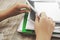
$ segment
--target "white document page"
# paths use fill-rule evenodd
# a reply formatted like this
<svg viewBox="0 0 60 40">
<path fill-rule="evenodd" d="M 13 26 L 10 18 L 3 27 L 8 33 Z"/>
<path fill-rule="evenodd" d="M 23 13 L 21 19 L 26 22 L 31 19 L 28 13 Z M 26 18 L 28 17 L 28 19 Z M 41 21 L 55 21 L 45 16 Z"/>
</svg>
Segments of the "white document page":
<svg viewBox="0 0 60 40">
<path fill-rule="evenodd" d="M 59 22 L 60 22 L 60 11 L 58 3 L 52 2 L 35 2 L 34 4 L 35 8 L 38 12 L 38 14 L 39 16 L 41 12 L 45 12 L 49 18 L 50 16 L 54 21 Z M 40 12 L 40 13 L 39 14 L 39 12 Z"/>
</svg>

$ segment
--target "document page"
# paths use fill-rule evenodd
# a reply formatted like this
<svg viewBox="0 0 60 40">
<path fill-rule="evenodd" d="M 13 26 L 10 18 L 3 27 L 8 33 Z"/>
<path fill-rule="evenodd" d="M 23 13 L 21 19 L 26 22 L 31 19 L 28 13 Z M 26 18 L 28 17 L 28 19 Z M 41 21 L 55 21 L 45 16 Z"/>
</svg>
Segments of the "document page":
<svg viewBox="0 0 60 40">
<path fill-rule="evenodd" d="M 54 21 L 59 22 L 60 22 L 60 11 L 58 3 L 54 2 L 36 2 L 35 1 L 34 6 L 38 13 L 36 14 L 40 15 L 41 12 L 45 12 L 47 16 L 53 19 Z"/>
</svg>

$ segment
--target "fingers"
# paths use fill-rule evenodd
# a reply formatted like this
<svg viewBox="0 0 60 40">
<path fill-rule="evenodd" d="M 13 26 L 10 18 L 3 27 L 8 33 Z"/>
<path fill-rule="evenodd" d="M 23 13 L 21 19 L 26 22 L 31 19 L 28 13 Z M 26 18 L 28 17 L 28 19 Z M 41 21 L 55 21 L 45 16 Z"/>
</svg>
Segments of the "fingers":
<svg viewBox="0 0 60 40">
<path fill-rule="evenodd" d="M 52 20 L 54 19 L 48 18 L 48 23 L 49 25 L 48 30 L 50 30 L 51 35 L 53 31 L 55 26 L 55 22 Z"/>
<path fill-rule="evenodd" d="M 41 14 L 39 18 L 40 18 L 39 21 L 40 22 L 42 20 L 47 20 L 49 18 L 47 17 L 45 12 L 41 12 Z"/>
<path fill-rule="evenodd" d="M 39 20 L 37 15 L 36 14 L 35 23 L 36 23 L 40 22 L 37 20 Z"/>
<path fill-rule="evenodd" d="M 50 30 L 51 35 L 53 31 L 55 26 L 55 22 L 53 20 L 53 18 L 52 20 L 49 16 L 47 20 L 49 27 L 48 25 L 48 30 Z"/>
<path fill-rule="evenodd" d="M 20 13 L 30 12 L 27 10 L 19 10 L 21 11 L 17 11 Z"/>
<path fill-rule="evenodd" d="M 19 4 L 19 9 L 25 8 L 30 11 L 31 9 L 28 5 L 22 4 L 20 6 Z"/>
<path fill-rule="evenodd" d="M 19 10 L 21 8 L 26 8 L 30 10 L 31 8 L 26 4 L 21 4 L 20 2 L 16 2 L 15 6 L 16 4 Z"/>
<path fill-rule="evenodd" d="M 28 6 L 24 4 L 20 5 L 19 4 L 18 11 L 21 13 L 30 12 L 31 10 L 32 9 Z"/>
<path fill-rule="evenodd" d="M 41 17 L 47 17 L 45 12 L 41 12 Z"/>
<path fill-rule="evenodd" d="M 48 22 L 54 27 L 55 26 L 55 22 L 53 21 L 54 20 L 49 17 L 48 18 L 45 12 L 41 12 L 41 14 L 39 18 L 40 18 L 39 21 L 40 22 L 42 20 L 44 20 Z"/>
<path fill-rule="evenodd" d="M 52 20 L 54 19 L 48 18 L 49 24 L 50 22 L 53 27 L 55 26 L 55 22 Z"/>
<path fill-rule="evenodd" d="M 29 6 L 25 4 L 21 4 L 20 7 L 21 8 L 31 8 Z"/>
</svg>

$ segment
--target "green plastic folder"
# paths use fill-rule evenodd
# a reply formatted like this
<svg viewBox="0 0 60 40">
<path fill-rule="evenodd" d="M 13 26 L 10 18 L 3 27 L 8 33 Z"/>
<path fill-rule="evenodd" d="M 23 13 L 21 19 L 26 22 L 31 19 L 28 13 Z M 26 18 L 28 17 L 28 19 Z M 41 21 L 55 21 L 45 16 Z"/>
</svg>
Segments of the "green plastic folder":
<svg viewBox="0 0 60 40">
<path fill-rule="evenodd" d="M 28 34 L 35 34 L 34 31 L 35 30 L 27 30 L 26 27 L 28 16 L 29 13 L 27 11 L 24 16 L 23 24 L 21 25 L 23 25 L 22 28 L 22 32 Z"/>
</svg>

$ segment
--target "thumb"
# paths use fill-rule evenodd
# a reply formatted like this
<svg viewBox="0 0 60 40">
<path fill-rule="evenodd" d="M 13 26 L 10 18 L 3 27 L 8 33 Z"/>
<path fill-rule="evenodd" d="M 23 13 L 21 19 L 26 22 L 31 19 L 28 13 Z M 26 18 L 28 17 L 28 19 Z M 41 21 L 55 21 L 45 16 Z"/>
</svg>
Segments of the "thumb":
<svg viewBox="0 0 60 40">
<path fill-rule="evenodd" d="M 46 13 L 45 12 L 41 12 L 41 17 L 47 17 Z"/>
<path fill-rule="evenodd" d="M 37 14 L 35 18 L 35 23 L 38 23 L 39 18 L 38 18 Z"/>
</svg>

